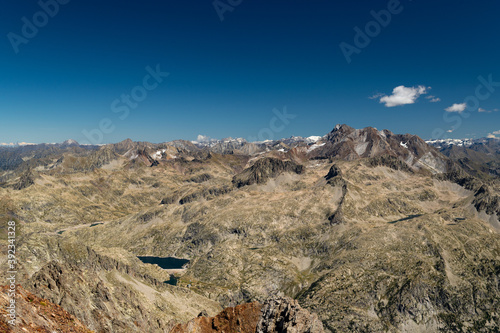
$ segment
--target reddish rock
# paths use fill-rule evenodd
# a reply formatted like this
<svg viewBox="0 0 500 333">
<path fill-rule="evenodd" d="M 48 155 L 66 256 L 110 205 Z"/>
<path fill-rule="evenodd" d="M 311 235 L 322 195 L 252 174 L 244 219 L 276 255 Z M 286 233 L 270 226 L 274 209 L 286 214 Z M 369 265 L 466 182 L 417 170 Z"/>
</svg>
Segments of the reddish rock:
<svg viewBox="0 0 500 333">
<path fill-rule="evenodd" d="M 77 319 L 66 311 L 60 306 L 38 297 L 27 291 L 18 284 L 16 287 L 16 325 L 12 326 L 8 322 L 10 319 L 6 308 L 10 301 L 9 292 L 9 287 L 5 286 L 0 286 L 0 332 L 11 333 L 25 332 L 33 333 L 37 332 L 44 333 L 58 332 L 73 333 L 93 333 Z"/>
<path fill-rule="evenodd" d="M 227 308 L 214 317 L 199 317 L 192 320 L 185 324 L 179 324 L 169 333 L 210 333 L 214 332 L 223 333 L 324 333 L 324 329 L 322 323 L 318 318 L 316 314 L 312 314 L 300 306 L 297 301 L 287 297 L 282 297 L 276 296 L 270 298 L 263 304 L 256 302 L 239 305 L 233 308 Z"/>
<path fill-rule="evenodd" d="M 237 333 L 254 333 L 261 314 L 262 303 L 254 302 L 227 308 L 214 317 L 199 317 L 192 320 L 185 324 L 178 324 L 170 333 L 208 333 L 212 332 Z"/>
</svg>

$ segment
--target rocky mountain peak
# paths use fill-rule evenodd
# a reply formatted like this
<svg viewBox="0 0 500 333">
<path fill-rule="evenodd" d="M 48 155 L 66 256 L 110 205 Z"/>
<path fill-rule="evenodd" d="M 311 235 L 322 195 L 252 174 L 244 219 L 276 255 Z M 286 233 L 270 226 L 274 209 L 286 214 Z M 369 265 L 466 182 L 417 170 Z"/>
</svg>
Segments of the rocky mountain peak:
<svg viewBox="0 0 500 333">
<path fill-rule="evenodd" d="M 347 125 L 336 125 L 332 131 L 326 135 L 325 140 L 321 146 L 317 146 L 309 152 L 309 158 L 335 158 L 347 160 L 354 160 L 362 158 L 372 158 L 387 155 L 396 157 L 415 169 L 426 168 L 432 172 L 437 173 L 445 171 L 445 166 L 447 158 L 430 146 L 422 139 L 416 135 L 404 134 L 395 134 L 388 130 L 378 130 L 373 127 L 366 127 L 362 129 L 355 129 Z"/>
<path fill-rule="evenodd" d="M 327 140 L 333 142 L 340 140 L 346 136 L 347 136 L 355 131 L 355 129 L 345 124 L 337 124 L 332 130 L 332 131 L 327 134 Z"/>
</svg>

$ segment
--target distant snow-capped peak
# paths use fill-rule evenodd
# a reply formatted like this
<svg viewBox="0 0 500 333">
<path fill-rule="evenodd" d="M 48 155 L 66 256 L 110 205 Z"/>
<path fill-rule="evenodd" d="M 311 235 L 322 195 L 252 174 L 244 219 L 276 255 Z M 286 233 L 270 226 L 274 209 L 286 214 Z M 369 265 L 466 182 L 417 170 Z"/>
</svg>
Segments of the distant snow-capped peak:
<svg viewBox="0 0 500 333">
<path fill-rule="evenodd" d="M 473 139 L 465 138 L 463 139 L 445 139 L 427 140 L 426 143 L 433 146 L 437 148 L 440 148 L 449 146 L 453 145 L 461 147 L 462 146 L 468 147 L 472 145 L 475 141 Z"/>
<path fill-rule="evenodd" d="M 10 142 L 12 143 L 0 143 L 0 146 L 9 147 L 23 146 L 34 145 L 38 145 L 35 143 L 19 142 L 14 143 Z"/>
<path fill-rule="evenodd" d="M 73 145 L 78 145 L 80 144 L 76 141 L 72 139 L 69 139 L 67 140 L 63 142 L 62 141 L 62 145 L 68 145 L 66 146 Z"/>
<path fill-rule="evenodd" d="M 315 143 L 324 137 L 320 136 L 310 136 L 306 138 L 305 137 L 305 141 L 308 143 Z"/>
<path fill-rule="evenodd" d="M 242 144 L 250 142 L 256 144 L 266 144 L 274 142 L 304 142 L 308 144 L 314 144 L 320 140 L 325 136 L 312 136 L 306 137 L 296 136 L 292 136 L 288 138 L 274 139 L 270 139 L 255 141 L 248 141 L 243 138 L 234 138 L 230 137 L 222 139 L 217 139 L 211 138 L 207 136 L 202 135 L 198 135 L 197 140 L 191 141 L 191 143 L 201 146 L 207 146 L 211 147 L 217 144 L 222 143 L 235 143 Z"/>
</svg>

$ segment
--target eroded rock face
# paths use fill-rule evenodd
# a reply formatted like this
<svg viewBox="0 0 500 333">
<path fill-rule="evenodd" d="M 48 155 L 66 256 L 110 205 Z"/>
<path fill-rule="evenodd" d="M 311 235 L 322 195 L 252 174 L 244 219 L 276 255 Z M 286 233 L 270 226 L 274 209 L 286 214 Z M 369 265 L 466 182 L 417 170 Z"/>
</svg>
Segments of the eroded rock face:
<svg viewBox="0 0 500 333">
<path fill-rule="evenodd" d="M 371 158 L 367 160 L 367 165 L 372 166 L 370 167 L 384 166 L 388 167 L 394 170 L 399 170 L 407 172 L 411 172 L 413 171 L 407 164 L 396 157 L 389 155 L 384 155 L 372 158 Z"/>
<path fill-rule="evenodd" d="M 0 288 L 0 331 L 5 333 L 16 332 L 58 332 L 91 333 L 93 332 L 86 327 L 76 318 L 61 307 L 45 299 L 40 298 L 32 294 L 19 285 L 16 285 L 16 310 L 17 318 L 15 327 L 8 323 L 9 319 L 6 307 L 8 306 L 10 298 L 8 297 L 9 289 L 6 285 Z"/>
<path fill-rule="evenodd" d="M 262 303 L 254 302 L 227 308 L 214 317 L 210 317 L 200 316 L 184 324 L 178 324 L 170 333 L 185 333 L 196 332 L 200 333 L 221 332 L 232 332 L 251 333 L 255 332 L 261 313 Z"/>
<path fill-rule="evenodd" d="M 257 302 L 249 303 L 227 308 L 216 316 L 212 318 L 200 316 L 192 320 L 185 324 L 178 324 L 170 333 L 189 333 L 194 332 L 201 333 L 224 332 L 255 333 L 324 333 L 323 325 L 316 315 L 300 307 L 297 301 L 287 297 L 280 297 L 276 296 L 268 299 L 264 304 Z"/>
<path fill-rule="evenodd" d="M 500 215 L 500 197 L 491 193 L 490 189 L 486 185 L 482 185 L 479 189 L 474 196 L 473 204 L 478 211 L 485 211 L 489 215 L 495 214 Z"/>
<path fill-rule="evenodd" d="M 324 333 L 323 325 L 316 315 L 311 313 L 300 306 L 297 301 L 286 297 L 273 297 L 266 301 L 262 308 L 262 314 L 257 325 L 256 333 Z"/>
<path fill-rule="evenodd" d="M 34 177 L 31 171 L 32 170 L 29 170 L 27 171 L 21 175 L 19 181 L 14 185 L 14 189 L 17 190 L 21 190 L 26 188 L 34 184 Z"/>
<path fill-rule="evenodd" d="M 268 179 L 276 177 L 282 173 L 288 172 L 300 174 L 304 171 L 304 167 L 292 161 L 283 161 L 276 158 L 262 158 L 255 162 L 255 164 L 249 168 L 245 169 L 241 174 L 237 175 L 233 178 L 233 182 L 238 188 L 246 185 L 259 184 L 265 183 Z"/>
</svg>

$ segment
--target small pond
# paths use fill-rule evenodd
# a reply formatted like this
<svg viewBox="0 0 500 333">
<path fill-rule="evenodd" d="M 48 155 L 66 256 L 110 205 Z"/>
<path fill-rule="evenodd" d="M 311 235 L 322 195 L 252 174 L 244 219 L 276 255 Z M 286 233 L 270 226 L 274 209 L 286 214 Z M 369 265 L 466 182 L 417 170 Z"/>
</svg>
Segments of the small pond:
<svg viewBox="0 0 500 333">
<path fill-rule="evenodd" d="M 176 286 L 179 279 L 180 278 L 175 277 L 174 275 L 170 275 L 170 276 L 169 280 L 163 282 L 166 284 L 167 284 L 171 285 Z"/>
</svg>

